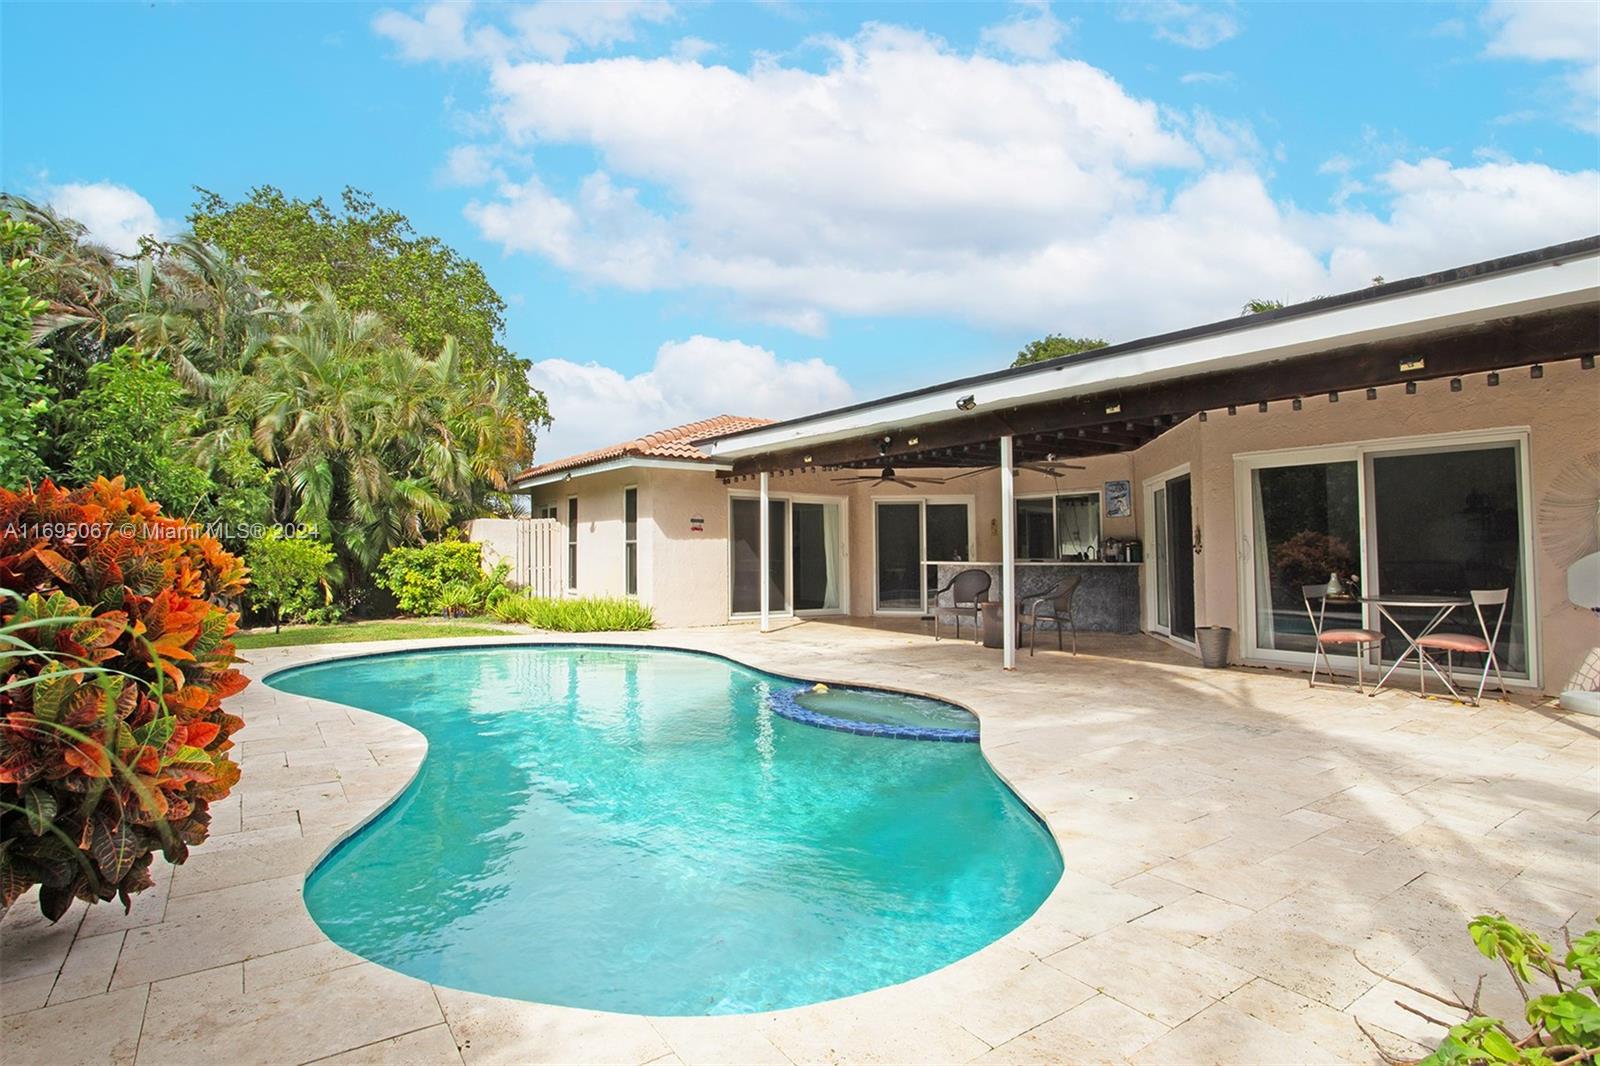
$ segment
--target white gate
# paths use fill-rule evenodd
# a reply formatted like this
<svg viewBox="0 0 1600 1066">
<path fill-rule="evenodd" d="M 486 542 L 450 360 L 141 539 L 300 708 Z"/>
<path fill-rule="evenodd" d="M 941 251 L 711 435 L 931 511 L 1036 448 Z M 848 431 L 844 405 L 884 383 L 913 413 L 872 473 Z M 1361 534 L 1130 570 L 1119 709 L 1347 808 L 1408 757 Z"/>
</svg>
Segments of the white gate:
<svg viewBox="0 0 1600 1066">
<path fill-rule="evenodd" d="M 510 562 L 511 570 L 508 579 L 511 584 L 542 597 L 560 597 L 564 588 L 565 541 L 561 524 L 554 518 L 534 519 L 477 519 L 469 524 L 468 539 L 483 546 L 484 566 L 491 568 L 502 561 Z"/>
</svg>

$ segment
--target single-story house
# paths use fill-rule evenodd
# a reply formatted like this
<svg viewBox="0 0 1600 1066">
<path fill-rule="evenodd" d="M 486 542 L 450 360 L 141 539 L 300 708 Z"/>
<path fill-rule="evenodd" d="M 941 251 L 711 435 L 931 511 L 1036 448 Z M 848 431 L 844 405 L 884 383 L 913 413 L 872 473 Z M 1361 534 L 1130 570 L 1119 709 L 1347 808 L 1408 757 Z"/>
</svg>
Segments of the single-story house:
<svg viewBox="0 0 1600 1066">
<path fill-rule="evenodd" d="M 1228 627 L 1233 662 L 1310 667 L 1312 638 L 1299 586 L 1335 577 L 1354 594 L 1458 595 L 1472 589 L 1511 589 L 1498 652 L 1509 684 L 1557 690 L 1600 641 L 1599 590 L 1569 588 L 1567 567 L 1597 549 L 1600 484 L 1600 236 L 1020 367 L 995 371 L 782 422 L 722 416 L 526 470 L 514 487 L 565 533 L 564 586 L 576 594 L 638 595 L 665 625 L 706 625 L 790 615 L 925 616 L 937 588 L 959 568 L 982 567 L 993 575 L 993 598 L 1014 601 L 1072 574 L 1080 575 L 1080 630 L 1142 631 L 1192 651 L 1199 627 Z M 1340 624 L 1394 627 L 1353 598 L 1328 609 Z M 1406 627 L 1424 624 L 1425 609 L 1390 611 Z M 1446 625 L 1477 631 L 1470 607 Z"/>
</svg>

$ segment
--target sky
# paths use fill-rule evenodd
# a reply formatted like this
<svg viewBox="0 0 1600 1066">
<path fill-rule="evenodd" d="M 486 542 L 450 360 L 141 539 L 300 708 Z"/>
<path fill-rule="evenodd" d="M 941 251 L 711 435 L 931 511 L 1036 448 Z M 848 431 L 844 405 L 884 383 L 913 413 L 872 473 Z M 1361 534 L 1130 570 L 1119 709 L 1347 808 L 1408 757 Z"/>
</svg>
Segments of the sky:
<svg viewBox="0 0 1600 1066">
<path fill-rule="evenodd" d="M 1306 299 L 1600 233 L 1600 5 L 1588 3 L 1205 4 L 1171 1 L 1089 4 L 534 3 L 530 4 L 194 3 L 7 3 L 0 7 L 0 186 L 53 204 L 116 248 L 183 231 L 196 185 L 236 199 L 262 183 L 332 202 L 351 184 L 481 263 L 507 303 L 507 340 L 548 395 L 555 422 L 538 445 L 543 460 L 719 413 L 785 418 L 1006 365 L 1026 341 L 1053 332 L 1121 341 L 1234 316 L 1248 298 Z"/>
</svg>

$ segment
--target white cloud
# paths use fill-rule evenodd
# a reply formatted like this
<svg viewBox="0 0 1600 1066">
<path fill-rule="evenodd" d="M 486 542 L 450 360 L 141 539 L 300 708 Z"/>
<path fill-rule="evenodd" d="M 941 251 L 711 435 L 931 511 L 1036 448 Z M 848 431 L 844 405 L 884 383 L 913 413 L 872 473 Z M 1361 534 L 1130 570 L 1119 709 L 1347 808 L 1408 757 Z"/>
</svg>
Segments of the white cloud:
<svg viewBox="0 0 1600 1066">
<path fill-rule="evenodd" d="M 1568 68 L 1553 88 L 1566 99 L 1566 121 L 1590 133 L 1600 131 L 1600 6 L 1581 0 L 1493 0 L 1483 14 L 1484 27 L 1492 33 L 1484 54 L 1496 58 L 1565 64 Z"/>
<path fill-rule="evenodd" d="M 719 47 L 713 43 L 698 37 L 686 36 L 673 42 L 671 50 L 672 55 L 676 58 L 693 62 L 697 62 L 719 51 Z"/>
<path fill-rule="evenodd" d="M 1208 49 L 1238 35 L 1240 28 L 1231 3 L 1185 3 L 1178 0 L 1147 0 L 1128 4 L 1123 9 L 1123 18 L 1149 23 L 1158 38 L 1186 47 L 1199 50 Z"/>
<path fill-rule="evenodd" d="M 634 40 L 638 23 L 662 23 L 674 16 L 674 8 L 663 0 L 546 0 L 511 10 L 508 31 L 492 25 L 471 25 L 473 5 L 443 0 L 420 7 L 414 15 L 386 8 L 373 18 L 372 28 L 395 43 L 403 60 L 452 62 L 470 59 L 503 60 L 533 56 L 560 62 L 575 50 L 608 48 Z"/>
<path fill-rule="evenodd" d="M 1187 85 L 1200 84 L 1224 84 L 1233 83 L 1235 76 L 1233 72 L 1192 71 L 1184 74 L 1180 78 L 1180 82 Z"/>
<path fill-rule="evenodd" d="M 1485 48 L 1490 56 L 1539 60 L 1594 61 L 1600 53 L 1600 11 L 1593 4 L 1568 0 L 1545 2 L 1538 0 L 1493 0 L 1485 11 L 1484 17 L 1487 27 L 1495 33 Z"/>
<path fill-rule="evenodd" d="M 511 157 L 535 145 L 574 145 L 594 153 L 598 168 L 574 186 L 554 187 L 535 172 L 499 183 L 466 208 L 479 233 L 511 252 L 541 256 L 588 282 L 640 291 L 692 290 L 726 296 L 745 317 L 821 337 L 831 316 L 930 315 L 1013 329 L 1129 338 L 1233 314 L 1244 297 L 1265 292 L 1292 299 L 1364 285 L 1373 273 L 1394 277 L 1527 249 L 1600 230 L 1593 174 L 1499 160 L 1453 166 L 1420 149 L 1373 140 L 1355 162 L 1335 157 L 1324 166 L 1339 187 L 1323 211 L 1279 201 L 1269 189 L 1271 160 L 1247 123 L 1201 109 L 1183 113 L 1134 96 L 1103 71 L 1071 59 L 1015 64 L 984 54 L 961 54 L 921 33 L 876 24 L 850 40 L 827 40 L 832 58 L 818 70 L 766 58 L 743 71 L 666 58 L 494 64 L 490 74 L 501 147 Z M 1439 204 L 1471 213 L 1457 224 Z"/>
<path fill-rule="evenodd" d="M 630 378 L 607 366 L 551 359 L 534 362 L 529 372 L 530 381 L 553 397 L 555 423 L 539 440 L 538 461 L 545 461 L 632 438 L 649 432 L 722 414 L 785 418 L 848 403 L 852 391 L 834 367 L 816 358 L 799 361 L 782 360 L 768 349 L 739 341 L 697 336 L 661 344 L 651 369 Z"/>
<path fill-rule="evenodd" d="M 435 174 L 436 183 L 444 186 L 471 187 L 506 181 L 506 175 L 497 161 L 500 154 L 499 150 L 493 146 L 467 144 L 454 147 L 448 154 L 445 161 Z"/>
<path fill-rule="evenodd" d="M 989 48 L 1024 59 L 1041 60 L 1054 56 L 1057 47 L 1069 30 L 1069 26 L 1054 15 L 1048 0 L 1017 0 L 1016 6 L 1019 10 L 1003 22 L 983 28 L 979 39 Z"/>
<path fill-rule="evenodd" d="M 1290 230 L 1304 229 L 1304 237 L 1310 244 L 1329 247 L 1329 276 L 1335 288 L 1351 288 L 1376 274 L 1395 279 L 1589 235 L 1600 227 L 1594 191 L 1600 178 L 1594 171 L 1567 173 L 1540 164 L 1487 162 L 1474 166 L 1454 166 L 1440 158 L 1428 158 L 1416 163 L 1397 163 L 1378 176 L 1376 183 L 1390 195 L 1388 212 L 1381 216 L 1365 212 L 1292 218 Z"/>
<path fill-rule="evenodd" d="M 177 227 L 160 217 L 152 204 L 132 188 L 108 181 L 90 183 L 70 183 L 47 186 L 43 196 L 58 213 L 83 223 L 92 239 L 123 255 L 134 255 L 138 250 L 140 236 L 170 236 Z"/>
</svg>

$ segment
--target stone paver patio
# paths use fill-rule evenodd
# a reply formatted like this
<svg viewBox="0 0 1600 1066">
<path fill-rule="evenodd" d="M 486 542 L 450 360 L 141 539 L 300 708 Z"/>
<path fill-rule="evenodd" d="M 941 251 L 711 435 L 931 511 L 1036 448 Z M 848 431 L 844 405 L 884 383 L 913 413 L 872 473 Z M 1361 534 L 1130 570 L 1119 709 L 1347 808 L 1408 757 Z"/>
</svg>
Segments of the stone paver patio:
<svg viewBox="0 0 1600 1066">
<path fill-rule="evenodd" d="M 1376 1062 L 1352 1018 L 1359 1017 L 1393 1049 L 1416 1054 L 1431 1028 L 1391 1003 L 1403 991 L 1380 975 L 1427 986 L 1467 988 L 1487 966 L 1464 934 L 1469 916 L 1496 908 L 1545 932 L 1600 914 L 1600 721 L 1494 702 L 1474 710 L 1391 691 L 1375 699 L 1307 686 L 1299 675 L 1209 670 L 1147 638 L 1083 638 L 1079 656 L 1048 653 L 1003 676 L 991 651 L 905 632 L 811 621 L 765 637 L 743 627 L 623 635 L 616 642 L 699 648 L 805 678 L 884 684 L 957 700 L 980 714 L 986 757 L 1055 832 L 1067 871 L 1038 914 L 1001 941 L 935 974 L 858 997 L 772 1014 L 705 1019 L 647 1018 L 543 1006 L 436 987 L 364 961 L 330 943 L 302 906 L 302 878 L 328 846 L 404 787 L 427 749 L 414 730 L 379 716 L 251 685 L 233 707 L 249 723 L 238 739 L 245 776 L 231 798 L 214 808 L 213 837 L 181 868 L 162 867 L 157 888 L 138 896 L 132 911 L 79 905 L 52 928 L 27 896 L 0 923 L 4 1061 L 11 1063 L 947 1062 Z M 402 645 L 394 643 L 253 651 L 254 678 L 286 665 Z M 1504 1002 L 1492 977 L 1485 1004 Z"/>
</svg>

